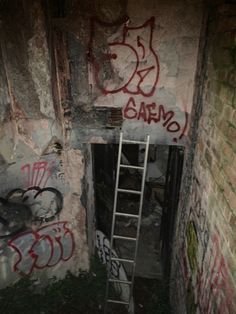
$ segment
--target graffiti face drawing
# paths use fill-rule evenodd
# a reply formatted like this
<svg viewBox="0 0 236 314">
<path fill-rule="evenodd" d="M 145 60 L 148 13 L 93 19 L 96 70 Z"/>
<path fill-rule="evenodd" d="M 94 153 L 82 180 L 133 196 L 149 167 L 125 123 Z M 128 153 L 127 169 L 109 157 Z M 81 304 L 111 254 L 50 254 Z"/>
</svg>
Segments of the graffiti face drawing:
<svg viewBox="0 0 236 314">
<path fill-rule="evenodd" d="M 137 27 L 129 27 L 127 22 L 123 25 L 122 40 L 110 42 L 108 44 L 107 51 L 94 55 L 93 47 L 95 28 L 95 23 L 99 23 L 102 27 L 111 27 L 112 25 L 100 22 L 100 21 L 92 19 L 91 22 L 91 35 L 89 49 L 91 63 L 93 68 L 95 81 L 100 90 L 105 94 L 122 92 L 133 95 L 141 95 L 148 98 L 154 94 L 158 80 L 159 74 L 159 64 L 157 55 L 152 46 L 154 25 L 155 21 L 153 16 L 142 25 Z M 111 63 L 112 73 L 110 79 L 104 79 L 108 63 Z"/>
</svg>

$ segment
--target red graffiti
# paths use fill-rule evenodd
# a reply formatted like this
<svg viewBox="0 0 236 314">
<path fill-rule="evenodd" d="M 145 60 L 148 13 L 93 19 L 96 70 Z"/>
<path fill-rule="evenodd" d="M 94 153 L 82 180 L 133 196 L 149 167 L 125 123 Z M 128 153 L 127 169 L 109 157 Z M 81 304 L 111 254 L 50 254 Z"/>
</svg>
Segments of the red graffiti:
<svg viewBox="0 0 236 314">
<path fill-rule="evenodd" d="M 28 187 L 37 186 L 42 188 L 46 186 L 48 180 L 51 175 L 51 168 L 48 162 L 46 161 L 41 161 L 37 162 L 34 162 L 33 165 L 27 164 L 26 164 L 21 167 L 21 171 L 22 171 L 26 178 L 25 183 L 26 187 Z"/>
<path fill-rule="evenodd" d="M 32 273 L 34 269 L 43 269 L 48 267 L 52 267 L 56 265 L 61 261 L 67 261 L 72 257 L 75 245 L 74 242 L 74 238 L 73 234 L 67 226 L 67 222 L 62 222 L 54 223 L 43 227 L 36 231 L 29 231 L 19 234 L 10 240 L 7 244 L 17 253 L 18 257 L 16 262 L 13 267 L 14 271 L 22 275 L 28 275 Z"/>
<path fill-rule="evenodd" d="M 175 112 L 171 110 L 166 111 L 164 105 L 161 104 L 159 105 L 154 102 L 148 104 L 143 101 L 138 105 L 136 103 L 133 97 L 130 97 L 126 105 L 123 109 L 123 115 L 125 119 L 134 120 L 132 119 L 142 120 L 148 124 L 153 123 L 162 123 L 162 126 L 166 128 L 167 132 L 176 133 L 182 131 L 178 138 L 181 139 L 185 132 L 187 125 L 188 121 L 188 115 L 185 114 L 185 124 L 181 131 L 181 129 L 179 122 L 175 120 Z M 177 138 L 174 138 L 173 141 L 177 142 Z"/>
<path fill-rule="evenodd" d="M 94 76 L 96 84 L 105 95 L 109 93 L 113 94 L 122 91 L 129 94 L 136 95 L 141 95 L 147 97 L 152 96 L 155 91 L 159 76 L 159 63 L 157 55 L 152 46 L 154 25 L 155 25 L 155 18 L 152 17 L 142 25 L 137 27 L 128 27 L 128 20 L 124 23 L 123 30 L 123 39 L 119 42 L 111 42 L 108 44 L 109 50 L 108 52 L 101 52 L 100 55 L 93 53 L 93 44 L 96 27 L 95 26 L 96 23 L 103 27 L 111 28 L 115 24 L 106 23 L 102 22 L 95 18 L 91 18 L 91 25 L 89 47 L 89 60 L 94 70 Z M 104 79 L 103 71 L 106 67 L 106 63 L 113 65 L 113 79 L 109 80 Z M 124 71 L 119 67 L 122 63 L 126 70 Z"/>
<path fill-rule="evenodd" d="M 223 256 L 220 250 L 220 245 L 218 237 L 215 235 L 212 239 L 212 249 L 209 255 L 209 260 L 205 261 L 204 265 L 197 275 L 197 291 L 200 313 L 204 313 L 209 314 L 213 313 L 220 314 L 231 313 L 231 306 L 234 299 L 232 286 L 230 280 L 228 269 Z"/>
</svg>

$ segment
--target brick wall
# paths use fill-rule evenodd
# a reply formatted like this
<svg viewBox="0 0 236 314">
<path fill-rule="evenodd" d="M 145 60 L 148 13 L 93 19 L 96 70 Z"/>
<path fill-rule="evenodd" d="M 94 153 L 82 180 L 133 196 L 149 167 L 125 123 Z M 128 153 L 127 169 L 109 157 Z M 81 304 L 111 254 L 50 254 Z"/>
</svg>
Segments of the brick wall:
<svg viewBox="0 0 236 314">
<path fill-rule="evenodd" d="M 206 35 L 203 41 L 205 46 L 200 51 L 199 73 L 205 80 L 196 79 L 197 83 L 195 98 L 195 116 L 192 126 L 190 140 L 191 144 L 186 151 L 186 160 L 182 188 L 182 194 L 177 219 L 173 258 L 171 287 L 179 288 L 172 290 L 174 313 L 236 313 L 236 190 L 235 186 L 236 180 L 236 46 L 236 4 L 221 4 L 216 8 L 210 8 L 210 13 L 206 23 Z"/>
</svg>

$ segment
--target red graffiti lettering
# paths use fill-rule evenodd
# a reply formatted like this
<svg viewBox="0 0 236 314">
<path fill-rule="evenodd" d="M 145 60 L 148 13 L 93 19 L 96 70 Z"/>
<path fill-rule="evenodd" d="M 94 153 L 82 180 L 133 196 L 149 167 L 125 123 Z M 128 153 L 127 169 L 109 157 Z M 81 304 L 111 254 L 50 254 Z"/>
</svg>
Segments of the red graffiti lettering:
<svg viewBox="0 0 236 314">
<path fill-rule="evenodd" d="M 40 162 L 36 162 L 32 164 L 34 165 L 26 164 L 21 167 L 21 171 L 26 175 L 26 178 L 25 183 L 26 187 L 38 186 L 39 187 L 45 187 L 49 178 L 51 175 L 51 168 L 47 161 L 38 161 Z"/>
<path fill-rule="evenodd" d="M 18 255 L 18 258 L 16 262 L 13 267 L 14 271 L 22 275 L 27 275 L 31 274 L 34 269 L 43 269 L 47 267 L 52 267 L 56 265 L 61 261 L 67 261 L 72 257 L 74 249 L 74 238 L 73 234 L 67 226 L 67 222 L 58 222 L 45 226 L 41 228 L 37 231 L 29 231 L 19 234 L 9 241 L 8 244 Z"/>
<path fill-rule="evenodd" d="M 90 38 L 88 50 L 89 60 L 94 71 L 94 76 L 96 84 L 105 95 L 109 93 L 113 94 L 122 91 L 129 94 L 136 95 L 141 95 L 147 97 L 152 96 L 155 91 L 159 76 L 159 63 L 157 55 L 152 46 L 155 19 L 153 16 L 142 25 L 137 27 L 128 27 L 126 18 L 123 28 L 123 39 L 119 42 L 111 42 L 108 44 L 109 48 L 109 53 L 105 52 L 101 52 L 99 56 L 97 52 L 95 55 L 93 46 L 96 29 L 96 24 L 104 28 L 110 28 L 114 26 L 114 24 L 106 23 L 101 21 L 96 18 L 92 18 L 91 21 Z M 110 80 L 104 80 L 103 70 L 106 68 L 106 62 L 112 64 L 114 77 Z M 130 65 L 125 72 L 120 73 L 120 65 L 125 63 Z M 145 29 L 147 38 L 142 38 L 142 34 Z M 128 56 L 124 62 L 124 56 L 124 55 Z M 118 73 L 117 77 L 114 76 Z"/>
<path fill-rule="evenodd" d="M 156 106 L 156 104 L 154 103 L 151 104 L 147 104 L 146 107 L 146 108 L 148 112 L 148 123 L 151 123 L 153 120 L 153 122 L 157 122 L 155 116 L 156 118 L 156 112 L 152 111 L 155 110 Z"/>
<path fill-rule="evenodd" d="M 123 110 L 123 114 L 126 119 L 133 119 L 137 118 L 137 114 L 136 105 L 134 99 L 131 97 L 130 97 L 127 104 L 124 108 Z"/>
<path fill-rule="evenodd" d="M 155 103 L 147 104 L 143 101 L 138 106 L 135 102 L 134 98 L 130 97 L 126 105 L 123 109 L 123 115 L 125 119 L 134 120 L 132 119 L 142 120 L 148 124 L 152 123 L 162 123 L 162 126 L 166 128 L 167 132 L 176 133 L 181 131 L 181 127 L 178 121 L 174 120 L 175 118 L 175 112 L 171 110 L 166 111 L 164 105 L 159 105 Z M 179 139 L 181 139 L 186 129 L 188 115 L 185 114 L 185 124 L 180 135 L 179 134 Z"/>
<path fill-rule="evenodd" d="M 231 306 L 234 299 L 232 284 L 230 278 L 227 265 L 222 254 L 220 250 L 220 245 L 218 237 L 215 234 L 212 239 L 211 254 L 208 250 L 209 257 L 207 261 L 205 259 L 204 265 L 197 275 L 197 291 L 198 301 L 201 314 L 202 313 L 210 314 L 214 312 L 218 314 L 231 313 Z"/>
<path fill-rule="evenodd" d="M 147 117 L 146 113 L 145 104 L 144 102 L 141 102 L 140 107 L 138 114 L 138 115 L 137 119 L 139 120 L 141 119 L 145 121 L 147 121 Z"/>
</svg>

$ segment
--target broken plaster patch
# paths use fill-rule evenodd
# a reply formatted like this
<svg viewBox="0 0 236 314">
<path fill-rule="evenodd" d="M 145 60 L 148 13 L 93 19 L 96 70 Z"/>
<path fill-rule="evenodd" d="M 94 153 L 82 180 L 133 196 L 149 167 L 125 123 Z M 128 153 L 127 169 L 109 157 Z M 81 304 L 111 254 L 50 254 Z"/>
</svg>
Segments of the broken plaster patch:
<svg viewBox="0 0 236 314">
<path fill-rule="evenodd" d="M 80 268 L 88 268 L 89 263 L 88 252 L 88 248 L 86 232 L 86 210 L 81 203 L 82 187 L 81 183 L 84 176 L 84 157 L 81 151 L 72 149 L 71 150 L 63 151 L 61 156 L 64 168 L 65 177 L 65 181 L 69 186 L 70 190 L 68 194 L 64 197 L 64 210 L 62 214 L 64 218 L 70 221 L 75 239 L 76 246 L 75 255 L 74 259 Z"/>
<path fill-rule="evenodd" d="M 28 42 L 29 69 L 32 77 L 39 100 L 40 104 L 40 111 L 45 115 L 51 118 L 55 118 L 52 95 L 51 90 L 51 82 L 49 66 L 49 54 L 47 44 L 45 28 L 42 13 L 40 8 L 36 7 L 36 11 L 38 18 L 34 20 L 34 24 L 33 26 L 34 30 L 34 34 L 32 38 Z"/>
<path fill-rule="evenodd" d="M 92 136 L 89 141 L 90 143 L 101 144 L 106 144 L 107 143 L 101 136 L 95 137 L 97 136 Z"/>
</svg>

